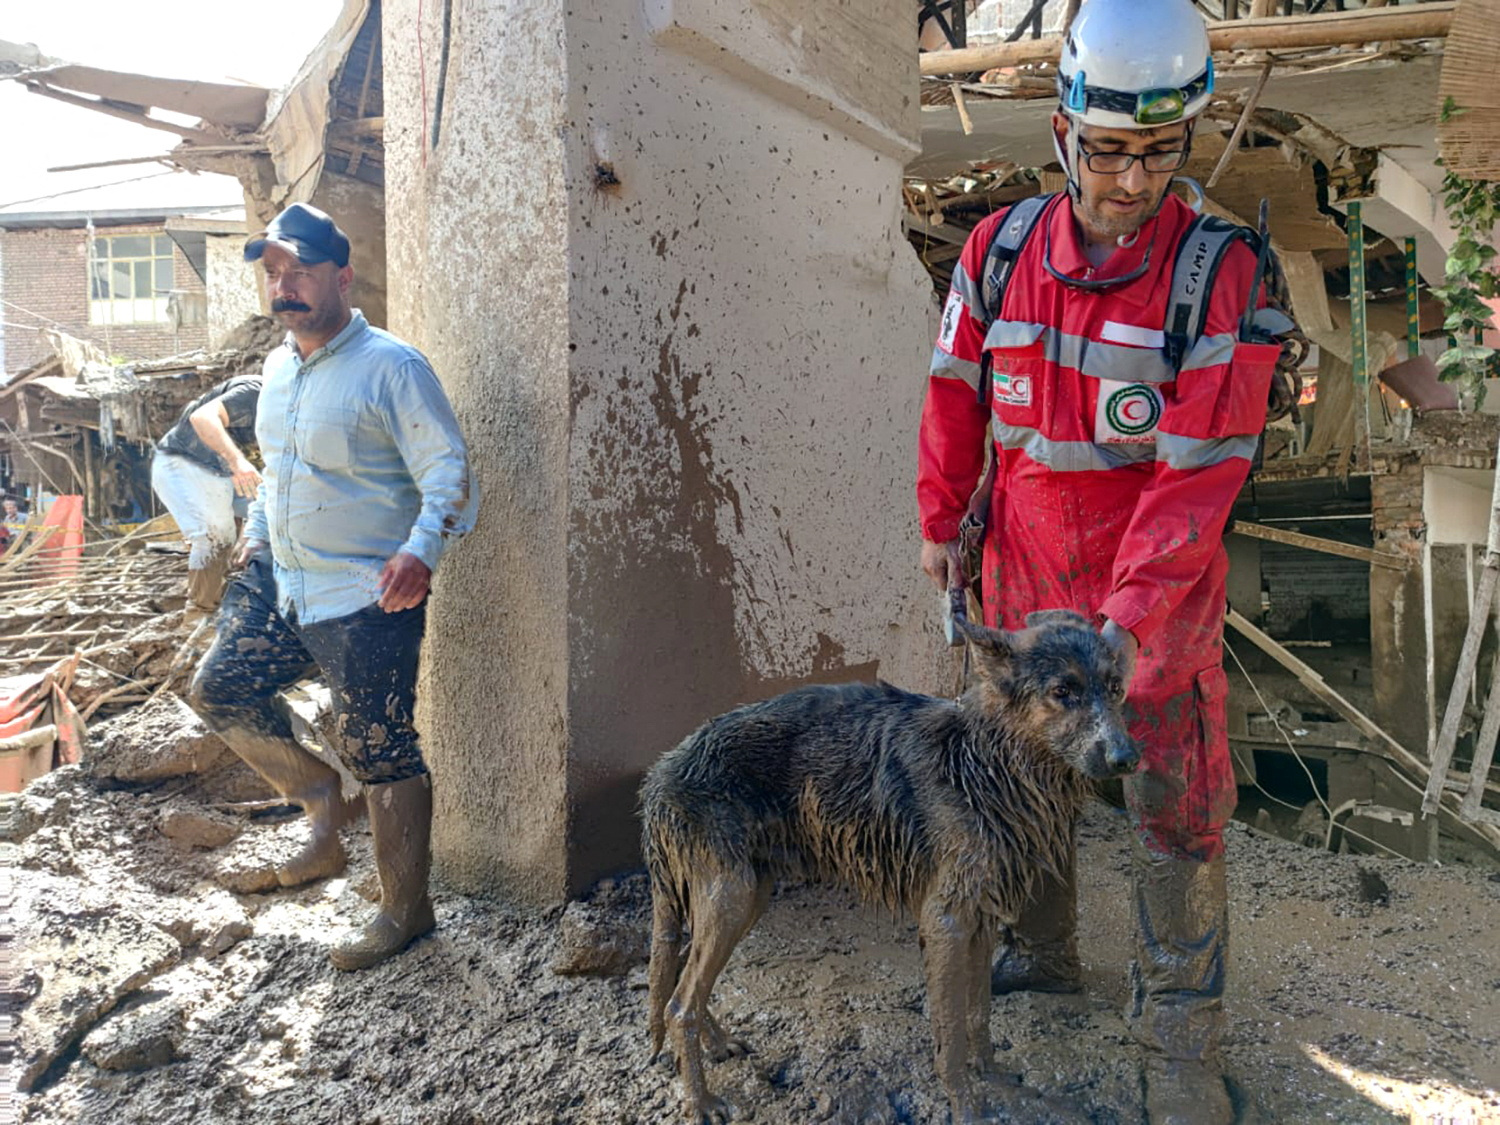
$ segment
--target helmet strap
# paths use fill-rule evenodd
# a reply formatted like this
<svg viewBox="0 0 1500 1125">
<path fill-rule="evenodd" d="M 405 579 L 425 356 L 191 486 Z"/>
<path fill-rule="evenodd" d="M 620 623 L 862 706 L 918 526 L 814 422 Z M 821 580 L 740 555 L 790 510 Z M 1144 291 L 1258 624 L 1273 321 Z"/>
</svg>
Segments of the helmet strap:
<svg viewBox="0 0 1500 1125">
<path fill-rule="evenodd" d="M 1067 193 L 1073 200 L 1081 199 L 1081 190 L 1078 180 L 1078 171 L 1079 148 L 1078 135 L 1081 122 L 1064 108 L 1061 109 L 1068 123 L 1066 146 L 1059 138 L 1056 129 L 1052 130 L 1054 149 L 1065 175 Z"/>
</svg>

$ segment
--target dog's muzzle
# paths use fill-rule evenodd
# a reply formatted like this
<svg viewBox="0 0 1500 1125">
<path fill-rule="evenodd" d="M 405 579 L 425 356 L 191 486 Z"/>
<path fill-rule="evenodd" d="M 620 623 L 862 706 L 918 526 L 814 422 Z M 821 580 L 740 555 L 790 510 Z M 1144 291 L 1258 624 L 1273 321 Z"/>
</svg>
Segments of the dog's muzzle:
<svg viewBox="0 0 1500 1125">
<path fill-rule="evenodd" d="M 1114 775 L 1124 775 L 1134 772 L 1139 764 L 1141 755 L 1139 747 L 1135 740 L 1125 735 L 1109 741 L 1103 748 L 1103 761 Z"/>
</svg>

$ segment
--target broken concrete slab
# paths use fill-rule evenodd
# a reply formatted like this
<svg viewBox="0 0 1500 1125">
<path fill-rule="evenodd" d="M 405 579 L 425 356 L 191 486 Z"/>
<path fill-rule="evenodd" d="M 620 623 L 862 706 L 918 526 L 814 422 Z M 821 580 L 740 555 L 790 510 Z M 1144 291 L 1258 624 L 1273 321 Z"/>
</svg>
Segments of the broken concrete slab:
<svg viewBox="0 0 1500 1125">
<path fill-rule="evenodd" d="M 225 744 L 203 724 L 201 720 L 178 696 L 165 694 L 146 704 L 101 724 L 92 733 L 83 764 L 90 776 L 101 781 L 148 785 L 171 778 L 204 772 L 227 759 L 237 760 Z"/>
<path fill-rule="evenodd" d="M 181 955 L 181 944 L 147 920 L 122 908 L 107 891 L 42 871 L 16 871 L 16 990 L 19 995 L 14 1071 L 19 1091 L 31 1092 L 51 1066 L 122 1001 L 175 963 Z"/>
</svg>

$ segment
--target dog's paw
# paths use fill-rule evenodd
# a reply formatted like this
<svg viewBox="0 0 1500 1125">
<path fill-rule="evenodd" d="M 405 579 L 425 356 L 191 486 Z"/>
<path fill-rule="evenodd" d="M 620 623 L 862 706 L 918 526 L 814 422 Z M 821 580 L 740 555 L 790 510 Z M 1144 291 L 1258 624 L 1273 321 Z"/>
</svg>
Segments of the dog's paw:
<svg viewBox="0 0 1500 1125">
<path fill-rule="evenodd" d="M 754 1053 L 748 1042 L 740 1038 L 728 1035 L 712 1015 L 708 1014 L 705 1020 L 704 1049 L 711 1061 L 720 1063 L 732 1058 L 749 1056 Z"/>
<path fill-rule="evenodd" d="M 687 1125 L 729 1125 L 732 1115 L 729 1104 L 721 1098 L 711 1095 L 705 1095 L 702 1099 L 692 1100 L 685 1104 L 683 1120 Z"/>
</svg>

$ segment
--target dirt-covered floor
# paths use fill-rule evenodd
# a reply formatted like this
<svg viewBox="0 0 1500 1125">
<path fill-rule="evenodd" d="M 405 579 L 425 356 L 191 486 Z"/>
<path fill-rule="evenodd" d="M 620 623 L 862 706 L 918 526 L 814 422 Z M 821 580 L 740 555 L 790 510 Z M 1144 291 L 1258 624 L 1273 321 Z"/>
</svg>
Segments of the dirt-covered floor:
<svg viewBox="0 0 1500 1125">
<path fill-rule="evenodd" d="M 178 711 L 153 721 L 181 729 L 144 747 L 125 729 L 100 728 L 87 761 L 38 781 L 11 807 L 3 860 L 13 874 L 9 997 L 19 1001 L 18 1045 L 9 1061 L 21 1121 L 59 1123 L 624 1123 L 676 1121 L 677 1096 L 668 1063 L 649 1059 L 644 1017 L 648 896 L 641 876 L 602 886 L 586 901 L 540 917 L 437 888 L 438 931 L 399 958 L 362 974 L 338 974 L 326 961 L 326 946 L 369 907 L 355 891 L 371 870 L 365 826 L 349 831 L 351 877 L 268 895 L 236 895 L 223 888 L 245 864 L 294 849 L 306 828 L 295 818 L 225 812 L 257 787 Z M 1500 1124 L 1500 872 L 1323 853 L 1234 825 L 1230 835 L 1231 940 L 1226 1057 L 1244 1122 Z M 944 1123 L 949 1115 L 934 1074 L 914 927 L 825 890 L 787 887 L 733 957 L 716 990 L 719 1015 L 755 1052 L 710 1068 L 710 1082 L 745 1120 L 775 1123 Z M 1087 989 L 1081 996 L 1015 996 L 996 1002 L 992 1030 L 1009 1083 L 993 1090 L 998 1121 L 1132 1123 L 1143 1120 L 1138 1062 L 1122 1018 L 1129 953 L 1126 823 L 1102 803 L 1089 811 L 1081 843 L 1081 942 Z"/>
</svg>

